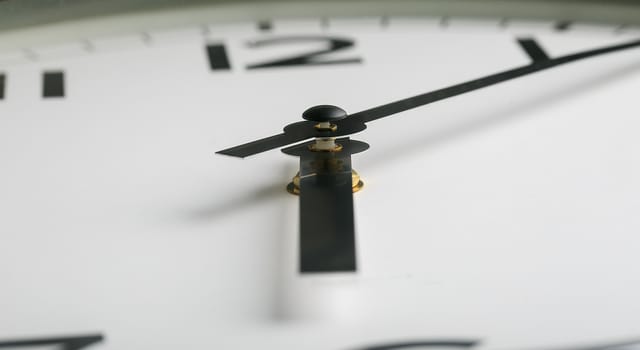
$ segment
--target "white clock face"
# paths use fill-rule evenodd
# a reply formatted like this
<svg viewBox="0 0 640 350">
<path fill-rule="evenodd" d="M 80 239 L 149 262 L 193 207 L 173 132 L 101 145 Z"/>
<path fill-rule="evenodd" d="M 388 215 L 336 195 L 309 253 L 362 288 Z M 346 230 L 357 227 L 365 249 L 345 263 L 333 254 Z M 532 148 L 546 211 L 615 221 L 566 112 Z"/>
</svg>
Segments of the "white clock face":
<svg viewBox="0 0 640 350">
<path fill-rule="evenodd" d="M 0 216 L 0 343 L 6 339 L 102 334 L 105 339 L 87 347 L 98 349 L 355 349 L 414 342 L 449 348 L 492 349 L 551 349 L 623 342 L 639 336 L 640 312 L 640 214 L 640 121 L 636 96 L 640 87 L 640 49 L 631 49 L 572 63 L 375 121 L 352 138 L 368 142 L 372 148 L 351 158 L 364 183 L 364 189 L 354 195 L 358 268 L 356 272 L 303 274 L 298 271 L 298 199 L 284 189 L 297 170 L 299 161 L 276 150 L 242 160 L 213 154 L 219 150 L 280 132 L 311 105 L 332 104 L 353 112 L 531 63 L 532 58 L 517 41 L 531 37 L 551 58 L 638 39 L 640 31 L 574 23 L 568 26 L 549 22 L 390 17 L 277 20 L 257 26 L 255 22 L 199 25 L 36 47 L 0 53 Z M 313 57 L 304 64 L 273 63 L 327 48 L 338 42 L 345 48 Z"/>
</svg>

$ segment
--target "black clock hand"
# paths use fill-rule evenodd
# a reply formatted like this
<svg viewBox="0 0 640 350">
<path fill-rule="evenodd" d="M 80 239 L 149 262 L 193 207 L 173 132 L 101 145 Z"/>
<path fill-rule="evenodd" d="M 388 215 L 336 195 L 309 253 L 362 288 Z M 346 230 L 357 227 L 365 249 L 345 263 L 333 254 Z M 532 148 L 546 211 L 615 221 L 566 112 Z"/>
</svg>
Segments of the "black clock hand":
<svg viewBox="0 0 640 350">
<path fill-rule="evenodd" d="M 348 118 L 355 118 L 364 122 L 368 122 L 421 106 L 459 95 L 527 75 L 555 67 L 587 58 L 636 47 L 640 47 L 640 40 L 636 40 L 628 43 L 591 50 L 564 56 L 553 59 L 548 59 L 538 60 L 529 65 L 509 70 L 466 82 L 394 102 L 376 107 L 350 115 Z"/>
<path fill-rule="evenodd" d="M 216 152 L 218 153 L 242 158 L 293 143 L 299 142 L 314 137 L 333 137 L 346 135 L 365 129 L 365 123 L 418 107 L 493 85 L 527 75 L 569 63 L 592 57 L 633 48 L 640 47 L 640 40 L 635 40 L 627 43 L 600 48 L 550 59 L 539 59 L 528 65 L 508 70 L 452 86 L 418 95 L 379 106 L 350 115 L 346 118 L 337 122 L 337 132 L 319 131 L 313 127 L 316 123 L 310 122 L 301 122 L 292 124 L 286 127 L 284 133 L 234 147 Z"/>
<path fill-rule="evenodd" d="M 283 133 L 281 133 L 245 144 L 225 150 L 217 152 L 215 153 L 234 156 L 243 158 L 248 156 L 257 154 L 269 150 L 282 147 L 308 139 L 310 137 L 297 137 Z"/>
<path fill-rule="evenodd" d="M 369 146 L 364 143 L 346 138 L 335 140 L 342 147 L 340 151 L 332 152 L 319 152 L 310 150 L 309 146 L 315 144 L 312 142 L 287 148 L 283 152 L 300 157 L 300 166 L 298 190 L 300 205 L 299 269 L 301 273 L 320 272 L 347 272 L 356 270 L 355 224 L 354 220 L 352 170 L 351 165 L 351 154 L 366 150 Z"/>
<path fill-rule="evenodd" d="M 300 217 L 299 266 L 301 273 L 317 272 L 356 271 L 354 210 L 353 205 L 351 163 L 349 155 L 329 158 L 322 160 L 324 166 L 330 167 L 335 166 L 341 169 L 317 169 L 318 157 L 302 155 L 300 173 L 299 213 Z"/>
</svg>

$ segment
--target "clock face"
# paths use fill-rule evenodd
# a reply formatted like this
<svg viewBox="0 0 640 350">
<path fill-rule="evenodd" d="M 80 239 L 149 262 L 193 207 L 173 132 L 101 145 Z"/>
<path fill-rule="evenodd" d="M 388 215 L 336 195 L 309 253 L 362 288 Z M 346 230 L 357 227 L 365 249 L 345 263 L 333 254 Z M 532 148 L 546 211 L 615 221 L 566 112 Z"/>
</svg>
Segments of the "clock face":
<svg viewBox="0 0 640 350">
<path fill-rule="evenodd" d="M 609 25 L 515 20 L 412 17 L 302 18 L 263 22 L 245 21 L 187 26 L 10 50 L 0 53 L 0 315 L 0 344 L 5 340 L 102 335 L 85 347 L 101 349 L 392 349 L 412 343 L 427 348 L 516 349 L 553 349 L 583 345 L 608 349 L 639 336 L 640 312 L 640 236 L 640 122 L 636 97 L 640 84 L 640 49 L 631 49 L 576 62 L 378 120 L 351 138 L 368 142 L 370 149 L 351 158 L 366 186 L 354 195 L 358 270 L 354 272 L 309 274 L 298 271 L 298 199 L 284 189 L 298 169 L 298 159 L 274 150 L 243 160 L 213 154 L 219 150 L 281 132 L 283 126 L 301 120 L 301 113 L 312 105 L 335 104 L 350 113 L 534 62 L 638 39 L 640 30 Z M 56 345 L 60 340 L 34 345 Z"/>
</svg>

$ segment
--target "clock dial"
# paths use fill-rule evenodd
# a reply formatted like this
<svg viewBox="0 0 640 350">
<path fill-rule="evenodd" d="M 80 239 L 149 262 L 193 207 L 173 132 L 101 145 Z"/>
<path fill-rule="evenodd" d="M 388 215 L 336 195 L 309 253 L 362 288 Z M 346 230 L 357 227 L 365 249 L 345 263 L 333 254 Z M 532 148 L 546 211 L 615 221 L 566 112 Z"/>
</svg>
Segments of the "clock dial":
<svg viewBox="0 0 640 350">
<path fill-rule="evenodd" d="M 639 40 L 640 31 L 624 24 L 592 25 L 578 22 L 446 17 L 304 17 L 258 21 L 210 22 L 108 35 L 83 35 L 81 39 L 9 48 L 0 53 L 0 213 L 0 346 L 68 344 L 97 349 L 253 348 L 356 349 L 390 349 L 422 344 L 424 348 L 527 349 L 579 348 L 614 349 L 634 346 L 640 320 L 640 262 L 637 257 L 640 186 L 639 120 L 634 96 L 640 83 L 640 49 L 630 49 L 574 62 L 377 120 L 354 137 L 371 145 L 369 151 L 351 155 L 351 162 L 367 185 L 353 196 L 354 206 L 356 271 L 308 274 L 299 272 L 299 201 L 284 188 L 300 168 L 300 160 L 272 150 L 243 160 L 213 154 L 218 150 L 279 133 L 311 106 L 332 104 L 352 113 L 533 63 Z M 290 144 L 290 138 L 268 140 L 276 148 Z M 321 224 L 336 223 L 311 218 L 311 233 Z"/>
</svg>

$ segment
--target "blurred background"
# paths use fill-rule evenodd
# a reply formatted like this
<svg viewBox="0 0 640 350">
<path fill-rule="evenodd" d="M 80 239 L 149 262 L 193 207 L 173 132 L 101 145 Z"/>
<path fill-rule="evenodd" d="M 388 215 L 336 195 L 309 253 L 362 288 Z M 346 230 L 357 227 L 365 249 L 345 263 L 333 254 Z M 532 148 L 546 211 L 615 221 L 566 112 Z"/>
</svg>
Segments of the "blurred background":
<svg viewBox="0 0 640 350">
<path fill-rule="evenodd" d="M 323 1 L 305 0 L 112 0 L 108 1 L 86 0 L 0 0 L 0 30 L 11 30 L 54 23 L 62 21 L 137 12 L 170 11 L 177 8 L 194 7 L 209 7 L 214 4 L 217 9 L 214 13 L 199 14 L 218 20 L 259 19 L 271 16 L 283 18 L 308 14 L 332 16 L 341 15 L 379 15 L 383 13 L 389 15 L 437 15 L 487 17 L 503 16 L 544 19 L 556 19 L 560 17 L 567 20 L 609 22 L 617 22 L 640 23 L 640 12 L 637 8 L 640 2 L 636 0 L 512 0 L 508 1 L 484 0 L 448 0 L 352 1 L 328 0 Z M 169 22 L 180 22 L 186 19 L 176 18 Z"/>
</svg>

